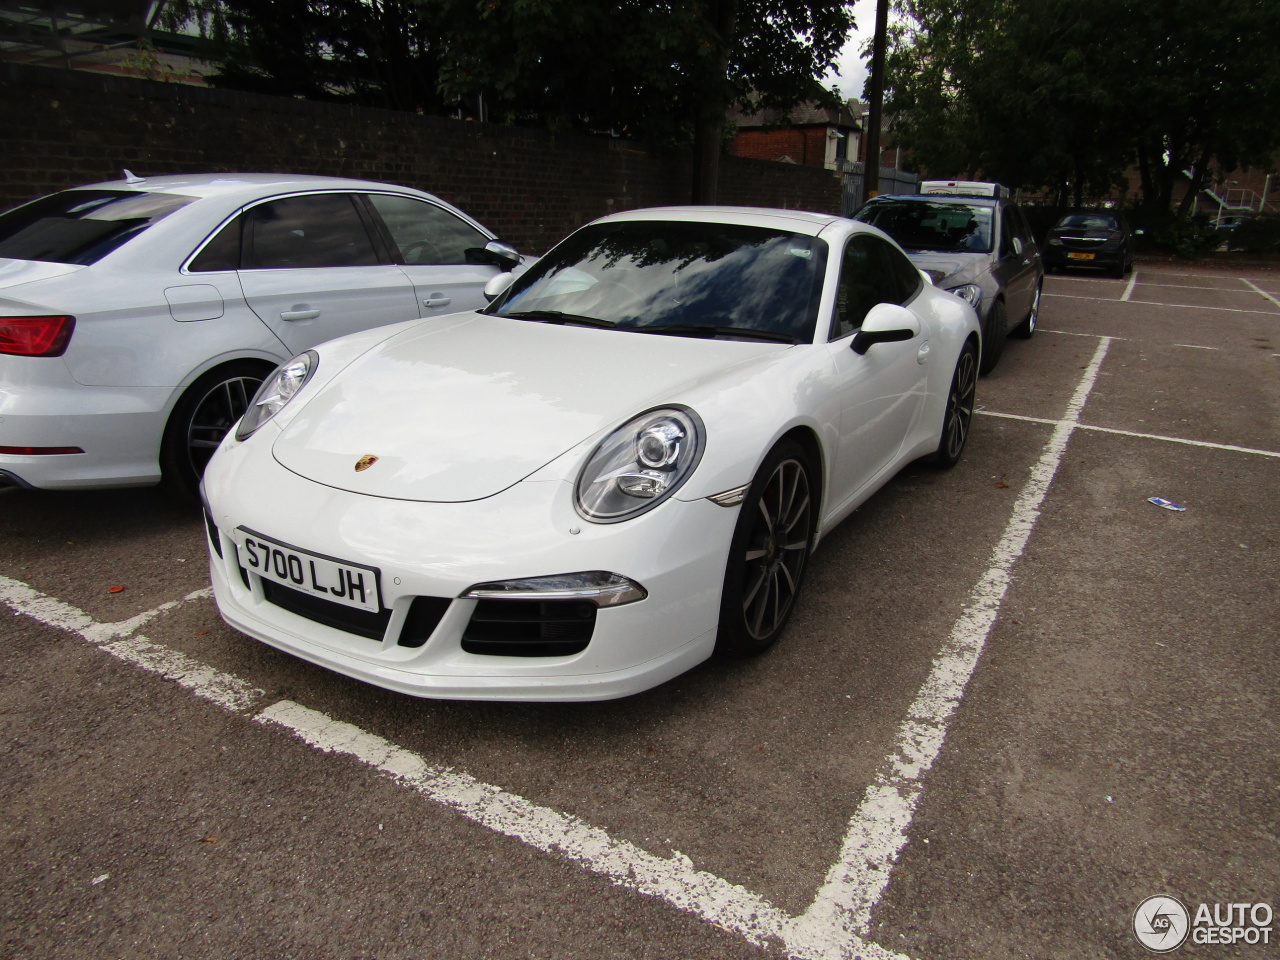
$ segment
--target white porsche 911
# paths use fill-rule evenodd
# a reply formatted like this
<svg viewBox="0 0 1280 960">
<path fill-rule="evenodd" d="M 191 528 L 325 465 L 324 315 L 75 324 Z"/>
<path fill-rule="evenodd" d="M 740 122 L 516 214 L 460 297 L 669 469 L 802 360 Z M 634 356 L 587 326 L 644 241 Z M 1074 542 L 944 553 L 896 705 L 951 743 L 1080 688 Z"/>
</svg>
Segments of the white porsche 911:
<svg viewBox="0 0 1280 960">
<path fill-rule="evenodd" d="M 962 455 L 971 421 L 981 341 L 973 308 L 932 286 L 892 241 L 873 227 L 833 216 L 778 210 L 702 207 L 650 209 L 609 216 L 579 229 L 519 277 L 494 280 L 486 309 L 356 332 L 302 353 L 271 374 L 208 466 L 203 485 L 214 588 L 221 613 L 233 627 L 300 657 L 377 686 L 425 697 L 508 700 L 599 700 L 629 695 L 667 681 L 716 652 L 753 653 L 769 647 L 784 630 L 815 543 L 908 462 L 926 456 L 947 467 Z"/>
</svg>

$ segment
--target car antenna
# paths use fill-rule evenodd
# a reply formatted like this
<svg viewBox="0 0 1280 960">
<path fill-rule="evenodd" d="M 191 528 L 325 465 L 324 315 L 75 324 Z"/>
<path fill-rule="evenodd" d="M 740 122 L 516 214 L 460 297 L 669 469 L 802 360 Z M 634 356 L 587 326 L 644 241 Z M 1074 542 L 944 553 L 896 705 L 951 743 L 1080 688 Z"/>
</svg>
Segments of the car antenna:
<svg viewBox="0 0 1280 960">
<path fill-rule="evenodd" d="M 139 177 L 126 168 L 122 168 L 125 182 L 131 184 L 144 183 L 146 178 Z"/>
</svg>

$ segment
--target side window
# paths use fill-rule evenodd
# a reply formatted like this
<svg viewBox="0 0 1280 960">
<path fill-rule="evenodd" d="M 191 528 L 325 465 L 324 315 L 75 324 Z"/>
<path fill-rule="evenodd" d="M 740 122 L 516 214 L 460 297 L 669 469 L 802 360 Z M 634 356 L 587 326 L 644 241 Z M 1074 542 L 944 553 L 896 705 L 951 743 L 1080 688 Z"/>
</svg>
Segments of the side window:
<svg viewBox="0 0 1280 960">
<path fill-rule="evenodd" d="M 239 269 L 241 254 L 241 232 L 244 220 L 243 216 L 237 216 L 218 233 L 200 252 L 191 262 L 188 268 L 190 272 L 209 272 Z"/>
<path fill-rule="evenodd" d="M 454 265 L 477 261 L 468 256 L 468 251 L 482 250 L 489 238 L 453 214 L 429 202 L 407 197 L 374 193 L 368 197 L 386 225 L 400 253 L 403 263 L 411 265 Z"/>
<path fill-rule="evenodd" d="M 1023 210 L 1016 206 L 1012 208 L 1015 212 L 1019 235 L 1022 238 L 1024 245 L 1035 242 L 1033 232 Z"/>
<path fill-rule="evenodd" d="M 333 193 L 294 196 L 259 204 L 246 213 L 243 268 L 270 269 L 376 265 L 379 261 L 372 241 L 356 208 L 353 195 Z"/>
<path fill-rule="evenodd" d="M 1015 219 L 1010 207 L 1005 206 L 1001 208 L 1000 219 L 1001 223 L 1000 228 L 1001 232 L 999 253 L 1002 258 L 1015 255 L 1014 239 L 1019 233 Z"/>
<path fill-rule="evenodd" d="M 880 238 L 860 233 L 849 238 L 843 255 L 830 336 L 833 341 L 859 330 L 866 313 L 875 305 L 885 302 L 903 304 L 912 298 L 921 286 L 921 278 L 910 260 Z"/>
</svg>

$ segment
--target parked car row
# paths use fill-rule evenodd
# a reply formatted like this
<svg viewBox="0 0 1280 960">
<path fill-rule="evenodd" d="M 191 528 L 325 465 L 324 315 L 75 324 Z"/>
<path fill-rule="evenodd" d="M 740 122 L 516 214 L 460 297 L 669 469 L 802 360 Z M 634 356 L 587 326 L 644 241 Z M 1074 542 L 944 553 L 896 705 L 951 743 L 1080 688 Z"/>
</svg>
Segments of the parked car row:
<svg viewBox="0 0 1280 960">
<path fill-rule="evenodd" d="M 624 696 L 664 682 L 714 653 L 759 653 L 784 632 L 816 542 L 913 459 L 954 466 L 965 450 L 987 338 L 1004 333 L 989 301 L 1004 303 L 1033 331 L 1039 292 L 1038 260 L 1014 208 L 999 200 L 935 207 L 932 224 L 974 219 L 987 230 L 960 297 L 941 289 L 876 225 L 829 215 L 741 208 L 661 208 L 617 214 L 584 226 L 525 269 L 514 251 L 461 211 L 421 192 L 355 180 L 233 176 L 138 178 L 65 191 L 0 216 L 0 471 L 13 483 L 50 489 L 157 482 L 201 492 L 215 595 L 223 617 L 246 634 L 349 676 L 413 695 L 465 699 L 582 700 Z M 1017 257 L 1029 270 L 1002 272 Z"/>
</svg>

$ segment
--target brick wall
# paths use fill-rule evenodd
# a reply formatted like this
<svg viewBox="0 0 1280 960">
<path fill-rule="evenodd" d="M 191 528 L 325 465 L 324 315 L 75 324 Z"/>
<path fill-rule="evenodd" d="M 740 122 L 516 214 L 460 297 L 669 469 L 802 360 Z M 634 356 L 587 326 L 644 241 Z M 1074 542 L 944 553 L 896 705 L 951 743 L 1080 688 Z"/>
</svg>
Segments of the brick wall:
<svg viewBox="0 0 1280 960">
<path fill-rule="evenodd" d="M 739 157 L 775 161 L 784 156 L 790 157 L 793 162 L 801 166 L 823 168 L 826 160 L 827 140 L 827 128 L 818 127 L 768 130 L 756 129 L 741 130 L 734 136 L 733 153 Z"/>
<path fill-rule="evenodd" d="M 356 177 L 422 188 L 456 204 L 524 251 L 540 253 L 580 224 L 614 210 L 689 202 L 690 161 L 687 153 L 628 141 L 546 133 L 542 131 L 143 80 L 8 63 L 0 64 L 0 209 L 75 184 L 120 178 L 123 167 L 141 176 L 209 171 L 288 172 Z M 785 207 L 831 212 L 840 210 L 840 183 L 827 171 L 728 156 L 722 158 L 720 203 Z"/>
</svg>

